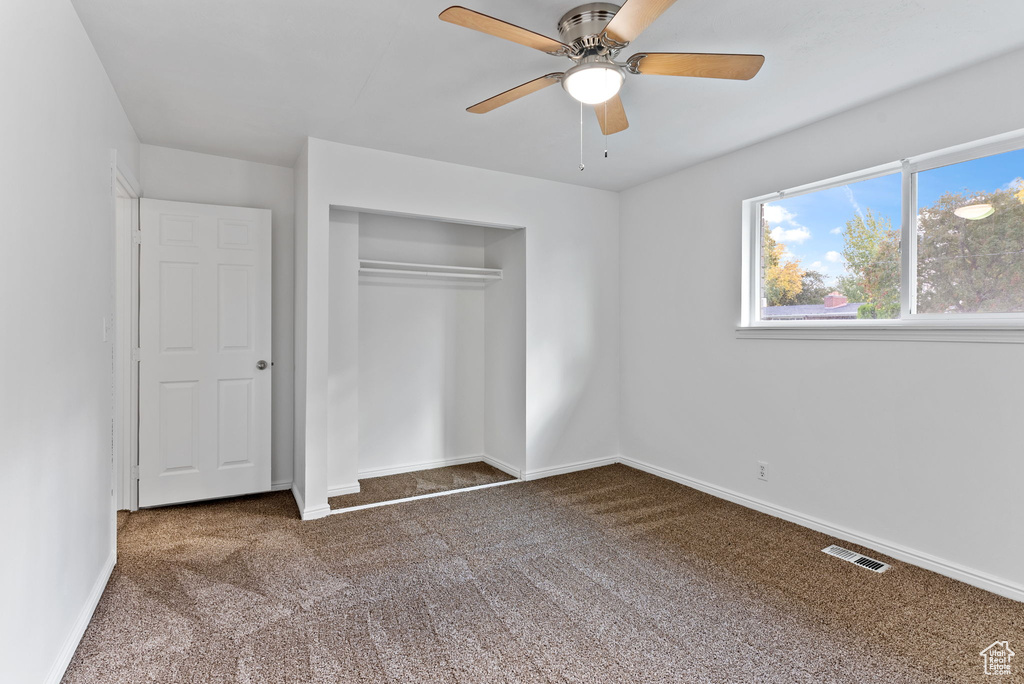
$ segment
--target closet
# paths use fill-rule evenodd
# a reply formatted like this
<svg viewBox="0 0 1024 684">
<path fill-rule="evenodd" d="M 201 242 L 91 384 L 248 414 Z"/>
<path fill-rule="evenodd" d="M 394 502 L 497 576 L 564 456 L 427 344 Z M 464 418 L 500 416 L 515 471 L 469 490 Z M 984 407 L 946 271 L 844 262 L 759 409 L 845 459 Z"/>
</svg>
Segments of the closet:
<svg viewBox="0 0 1024 684">
<path fill-rule="evenodd" d="M 356 383 L 358 393 L 344 393 L 357 402 L 357 445 L 344 454 L 356 453 L 359 479 L 483 460 L 515 475 L 523 468 L 525 440 L 525 231 L 364 212 L 332 212 L 332 241 L 340 241 L 331 251 L 331 296 L 342 306 L 357 306 L 358 313 L 345 319 L 359 327 L 355 335 L 345 329 L 330 344 L 354 364 L 354 372 L 338 371 L 336 380 Z M 339 406 L 337 418 L 353 414 L 353 406 Z M 357 344 L 355 355 L 340 347 Z"/>
</svg>

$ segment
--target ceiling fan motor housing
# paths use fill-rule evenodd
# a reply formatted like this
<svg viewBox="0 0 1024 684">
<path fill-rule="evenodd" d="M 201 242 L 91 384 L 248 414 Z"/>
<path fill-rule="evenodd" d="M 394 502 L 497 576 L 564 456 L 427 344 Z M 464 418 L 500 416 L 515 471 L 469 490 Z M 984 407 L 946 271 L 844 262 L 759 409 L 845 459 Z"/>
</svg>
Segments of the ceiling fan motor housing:
<svg viewBox="0 0 1024 684">
<path fill-rule="evenodd" d="M 619 5 L 602 2 L 592 2 L 575 7 L 562 16 L 558 23 L 558 31 L 562 42 L 570 47 L 570 58 L 577 59 L 592 55 L 602 55 L 609 54 L 613 51 L 601 37 L 605 28 L 619 9 Z"/>
</svg>

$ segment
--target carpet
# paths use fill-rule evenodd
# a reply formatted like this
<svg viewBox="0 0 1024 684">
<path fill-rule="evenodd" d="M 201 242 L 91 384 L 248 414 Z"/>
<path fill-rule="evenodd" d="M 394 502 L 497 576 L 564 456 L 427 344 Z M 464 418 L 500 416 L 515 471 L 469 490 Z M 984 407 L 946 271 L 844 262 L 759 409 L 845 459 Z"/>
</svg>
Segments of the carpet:
<svg viewBox="0 0 1024 684">
<path fill-rule="evenodd" d="M 373 478 L 360 479 L 360 492 L 328 498 L 331 509 L 337 509 L 405 498 L 420 495 L 453 490 L 516 479 L 500 470 L 484 462 L 475 462 L 466 464 L 456 465 Z"/>
<path fill-rule="evenodd" d="M 542 682 L 858 682 L 986 682 L 979 652 L 997 639 L 1024 647 L 1024 611 L 1021 604 L 848 544 L 841 544 L 894 565 L 881 575 L 821 553 L 832 538 L 620 465 L 559 476 L 376 508 L 301 523 L 289 492 L 131 513 L 119 532 L 119 562 L 63 681 L 67 684 L 135 683 Z M 1023 654 L 1012 675 L 1000 682 L 1020 681 Z"/>
</svg>

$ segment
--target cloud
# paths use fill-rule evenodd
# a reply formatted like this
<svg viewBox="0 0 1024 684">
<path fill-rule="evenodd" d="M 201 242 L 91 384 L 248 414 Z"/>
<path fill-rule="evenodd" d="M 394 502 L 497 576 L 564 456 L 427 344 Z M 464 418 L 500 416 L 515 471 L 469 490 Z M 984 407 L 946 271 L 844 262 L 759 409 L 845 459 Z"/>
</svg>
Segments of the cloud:
<svg viewBox="0 0 1024 684">
<path fill-rule="evenodd" d="M 829 232 L 834 235 L 839 235 L 843 232 L 843 227 L 839 226 L 841 227 L 836 227 L 830 230 Z"/>
<path fill-rule="evenodd" d="M 800 226 L 788 229 L 781 227 L 777 227 L 771 230 L 771 238 L 777 242 L 801 244 L 811 238 L 811 233 L 806 227 Z"/>
<path fill-rule="evenodd" d="M 778 224 L 784 222 L 792 223 L 796 215 L 780 205 L 766 204 L 762 206 L 762 217 L 770 224 Z"/>
<path fill-rule="evenodd" d="M 835 287 L 837 282 L 837 273 L 833 272 L 831 265 L 818 260 L 811 263 L 805 267 L 805 270 L 819 272 L 822 276 L 824 284 L 829 287 Z M 842 269 L 839 270 L 841 274 Z"/>
<path fill-rule="evenodd" d="M 856 200 L 853 192 L 849 186 L 843 186 L 843 189 L 849 202 L 854 209 L 857 215 L 863 218 L 863 213 L 859 204 Z"/>
<path fill-rule="evenodd" d="M 811 238 L 811 231 L 796 221 L 796 215 L 781 205 L 773 204 L 764 204 L 762 208 L 762 218 L 772 227 L 771 234 L 772 238 L 777 242 L 801 244 Z"/>
<path fill-rule="evenodd" d="M 842 261 L 842 256 L 839 252 L 833 251 L 828 251 L 825 255 L 825 259 L 830 262 L 834 263 L 838 263 Z"/>
</svg>

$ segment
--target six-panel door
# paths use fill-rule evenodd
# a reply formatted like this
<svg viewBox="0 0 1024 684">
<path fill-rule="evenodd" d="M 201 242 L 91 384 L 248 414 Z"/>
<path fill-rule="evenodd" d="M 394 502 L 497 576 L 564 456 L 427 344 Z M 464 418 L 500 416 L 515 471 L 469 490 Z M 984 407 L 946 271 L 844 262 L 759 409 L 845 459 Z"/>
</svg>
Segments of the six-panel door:
<svg viewBox="0 0 1024 684">
<path fill-rule="evenodd" d="M 139 506 L 147 507 L 270 490 L 271 320 L 270 211 L 142 199 L 140 205 L 142 238 L 140 262 Z"/>
</svg>

